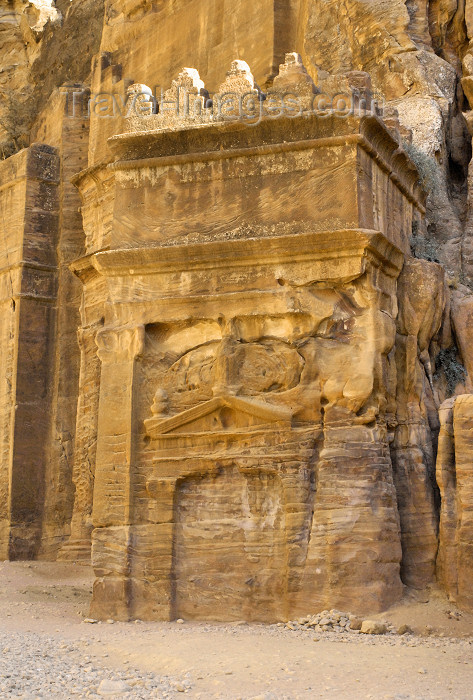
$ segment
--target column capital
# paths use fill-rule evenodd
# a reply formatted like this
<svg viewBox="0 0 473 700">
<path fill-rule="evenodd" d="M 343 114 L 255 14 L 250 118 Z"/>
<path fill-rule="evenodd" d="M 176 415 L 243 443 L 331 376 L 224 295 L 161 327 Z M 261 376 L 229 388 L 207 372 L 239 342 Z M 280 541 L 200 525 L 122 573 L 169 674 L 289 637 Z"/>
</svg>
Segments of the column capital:
<svg viewBox="0 0 473 700">
<path fill-rule="evenodd" d="M 98 347 L 97 354 L 102 363 L 109 364 L 116 364 L 134 360 L 138 356 L 143 352 L 145 331 L 143 324 L 134 327 L 106 328 L 101 330 L 96 334 L 95 341 Z"/>
<path fill-rule="evenodd" d="M 80 350 L 83 351 L 88 347 L 90 348 L 90 343 L 94 344 L 96 335 L 103 327 L 101 323 L 88 326 L 80 326 L 77 330 L 77 340 Z"/>
</svg>

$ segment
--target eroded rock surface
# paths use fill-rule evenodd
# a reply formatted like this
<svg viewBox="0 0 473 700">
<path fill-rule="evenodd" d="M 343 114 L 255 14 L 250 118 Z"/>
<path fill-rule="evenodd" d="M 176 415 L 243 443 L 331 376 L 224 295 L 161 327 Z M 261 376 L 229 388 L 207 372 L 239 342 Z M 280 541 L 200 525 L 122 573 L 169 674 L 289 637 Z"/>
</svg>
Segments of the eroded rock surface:
<svg viewBox="0 0 473 700">
<path fill-rule="evenodd" d="M 323 118 L 311 113 L 265 120 L 245 129 L 212 113 L 205 123 L 189 124 L 188 115 L 174 121 L 145 111 L 109 142 L 117 162 L 87 170 L 76 181 L 82 195 L 88 255 L 74 265 L 84 284 L 85 318 L 105 315 L 105 327 L 96 334 L 101 370 L 93 515 L 92 558 L 96 574 L 92 612 L 94 617 L 193 618 L 275 620 L 331 604 L 355 610 L 379 610 L 399 599 L 402 590 L 400 521 L 386 423 L 389 359 L 396 339 L 397 279 L 408 251 L 412 221 L 422 221 L 424 200 L 413 166 L 377 117 Z M 443 316 L 441 268 L 432 264 L 434 281 L 425 273 L 425 285 L 441 282 L 440 296 L 432 319 L 419 301 L 418 319 L 407 332 L 431 339 Z M 220 93 L 257 91 L 247 64 L 233 62 Z M 433 573 L 435 532 L 418 546 L 419 560 L 428 559 Z M 212 220 L 199 222 L 199 201 L 211 201 Z M 192 90 L 198 77 L 187 68 L 180 80 Z M 296 57 L 290 53 L 280 71 L 286 76 Z M 107 251 L 103 251 L 104 230 L 96 221 L 107 222 Z M 389 216 L 388 205 L 396 201 L 396 223 Z M 301 85 L 301 70 L 292 72 L 295 85 Z M 294 192 L 295 207 L 287 201 L 288 192 Z M 299 89 L 307 96 L 306 79 Z M 197 129 L 201 138 L 188 140 Z M 106 183 L 108 196 L 99 195 Z"/>
<path fill-rule="evenodd" d="M 471 586 L 473 567 L 472 523 L 471 514 L 473 506 L 473 482 L 471 454 L 473 435 L 473 395 L 461 395 L 442 404 L 440 411 L 441 423 L 437 469 L 437 476 L 442 498 L 442 505 L 440 521 L 440 543 L 438 557 L 438 568 L 439 578 L 453 601 L 469 610 L 473 609 L 473 596 Z"/>
<path fill-rule="evenodd" d="M 274 619 L 329 608 L 381 610 L 399 597 L 402 583 L 420 589 L 438 579 L 462 605 L 471 606 L 468 595 L 468 400 L 444 401 L 472 390 L 471 318 L 472 302 L 471 150 L 473 79 L 471 3 L 444 0 L 240 2 L 189 0 L 15 0 L 0 9 L 0 96 L 1 208 L 5 233 L 1 359 L 7 371 L 1 395 L 0 548 L 2 556 L 89 559 L 91 550 L 97 577 L 93 608 L 98 617 L 198 617 Z M 50 184 L 47 165 L 29 172 L 38 155 L 57 158 L 57 180 Z M 33 338 L 39 316 L 28 322 L 35 304 L 48 318 Z M 36 367 L 29 395 L 22 360 Z M 26 412 L 42 405 L 36 423 Z M 463 461 L 452 461 L 461 444 Z"/>
</svg>

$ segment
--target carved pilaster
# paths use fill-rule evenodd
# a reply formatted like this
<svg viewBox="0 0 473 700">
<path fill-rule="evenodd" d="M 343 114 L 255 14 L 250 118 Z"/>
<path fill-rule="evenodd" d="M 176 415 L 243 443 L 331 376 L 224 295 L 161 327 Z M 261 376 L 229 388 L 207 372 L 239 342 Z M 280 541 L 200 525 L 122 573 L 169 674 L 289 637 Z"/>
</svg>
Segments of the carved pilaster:
<svg viewBox="0 0 473 700">
<path fill-rule="evenodd" d="M 145 333 L 143 326 L 102 329 L 96 336 L 97 354 L 102 363 L 98 420 L 97 449 L 93 510 L 94 532 L 92 554 L 92 561 L 97 577 L 91 611 L 95 616 L 128 619 L 130 612 L 129 588 L 130 570 L 129 540 L 133 515 L 132 495 L 134 451 L 133 417 L 135 361 L 143 350 Z M 107 600 L 113 600 L 113 608 L 108 607 Z"/>
<path fill-rule="evenodd" d="M 92 510 L 97 442 L 97 422 L 100 387 L 100 365 L 95 338 L 102 325 L 96 324 L 85 328 L 79 328 L 77 334 L 80 356 L 79 397 L 77 409 L 74 454 L 73 481 L 75 489 L 73 514 L 72 516 L 70 537 L 58 555 L 59 560 L 90 560 L 92 521 Z"/>
<path fill-rule="evenodd" d="M 96 479 L 94 494 L 94 511 L 93 516 L 94 526 L 99 527 L 130 524 L 130 498 L 129 489 L 132 452 L 132 421 L 133 399 L 134 365 L 136 357 L 142 352 L 144 341 L 144 326 L 102 330 L 96 335 L 97 353 L 102 363 L 100 386 L 97 450 Z"/>
</svg>

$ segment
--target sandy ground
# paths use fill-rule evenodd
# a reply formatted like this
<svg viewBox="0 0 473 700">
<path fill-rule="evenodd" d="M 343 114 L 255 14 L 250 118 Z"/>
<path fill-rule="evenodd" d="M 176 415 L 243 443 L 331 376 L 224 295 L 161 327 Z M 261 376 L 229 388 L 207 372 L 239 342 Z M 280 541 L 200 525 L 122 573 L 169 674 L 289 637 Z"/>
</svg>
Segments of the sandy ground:
<svg viewBox="0 0 473 700">
<path fill-rule="evenodd" d="M 438 591 L 431 592 L 430 596 L 406 594 L 404 602 L 378 618 L 399 625 L 406 622 L 417 634 L 375 636 L 292 630 L 274 625 L 179 623 L 86 623 L 92 576 L 87 567 L 68 564 L 0 562 L 0 698 L 57 699 L 82 697 L 165 698 L 215 698 L 273 700 L 316 698 L 352 699 L 367 698 L 470 700 L 473 696 L 473 616 L 457 611 Z"/>
</svg>

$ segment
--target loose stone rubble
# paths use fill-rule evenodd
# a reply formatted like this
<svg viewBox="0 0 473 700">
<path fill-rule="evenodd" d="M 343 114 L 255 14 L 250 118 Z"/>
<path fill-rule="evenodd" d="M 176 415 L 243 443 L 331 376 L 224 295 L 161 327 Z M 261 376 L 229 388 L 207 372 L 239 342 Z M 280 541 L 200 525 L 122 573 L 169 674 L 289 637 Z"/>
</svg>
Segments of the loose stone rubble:
<svg viewBox="0 0 473 700">
<path fill-rule="evenodd" d="M 300 618 L 296 621 L 291 621 L 285 624 L 287 629 L 296 630 L 304 629 L 316 631 L 355 634 L 406 634 L 410 629 L 405 625 L 397 629 L 391 624 L 378 621 L 364 620 L 355 615 L 334 610 L 325 610 L 318 614 Z"/>
<path fill-rule="evenodd" d="M 27 700 L 42 698 L 46 700 L 65 700 L 65 698 L 90 698 L 94 700 L 105 697 L 124 698 L 124 700 L 147 700 L 151 697 L 170 698 L 177 698 L 190 687 L 188 678 L 160 677 L 155 674 L 131 669 L 127 671 L 107 670 L 97 664 L 97 660 L 84 652 L 84 643 L 61 643 L 47 635 L 16 633 L 0 633 L 0 694 L 2 698 L 20 698 Z"/>
</svg>

